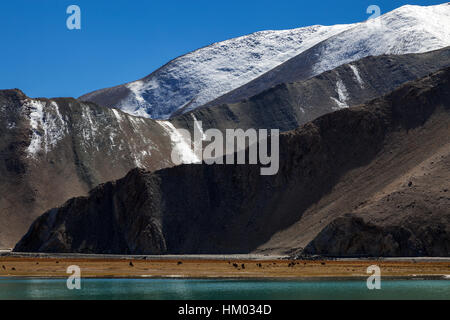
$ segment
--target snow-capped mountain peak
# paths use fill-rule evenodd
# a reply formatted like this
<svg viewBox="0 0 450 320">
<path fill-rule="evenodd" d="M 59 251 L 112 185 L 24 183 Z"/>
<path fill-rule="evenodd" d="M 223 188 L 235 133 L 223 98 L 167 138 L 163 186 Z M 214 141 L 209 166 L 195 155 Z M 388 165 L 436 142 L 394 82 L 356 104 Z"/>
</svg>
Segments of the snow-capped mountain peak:
<svg viewBox="0 0 450 320">
<path fill-rule="evenodd" d="M 254 79 L 264 73 L 331 36 L 348 29 L 351 25 L 336 25 L 334 26 L 312 26 L 290 30 L 272 31 L 263 31 L 213 44 L 174 59 L 164 66 L 143 79 L 126 84 L 121 89 L 127 91 L 126 96 L 107 106 L 118 108 L 133 115 L 161 119 L 166 119 L 175 111 L 181 108 L 189 110 L 206 103 Z M 100 90 L 81 97 L 81 99 L 105 104 L 103 100 L 103 95 L 110 95 L 115 88 Z"/>
<path fill-rule="evenodd" d="M 314 66 L 314 74 L 318 74 L 343 64 L 358 60 L 369 55 L 376 56 L 384 54 L 401 54 L 426 52 L 442 48 L 450 45 L 450 5 L 446 3 L 441 5 L 429 6 L 406 5 L 370 21 L 359 23 L 340 34 L 326 40 L 322 52 L 323 58 Z"/>
<path fill-rule="evenodd" d="M 353 24 L 329 26 L 313 26 L 289 30 L 273 31 L 263 31 L 213 44 L 174 59 L 145 78 L 121 86 L 97 91 L 84 95 L 81 99 L 95 102 L 105 106 L 118 108 L 130 114 L 157 119 L 167 119 L 175 112 L 187 112 L 216 99 L 231 91 L 243 86 L 291 59 L 317 46 L 319 48 L 316 52 L 310 76 L 316 75 L 323 72 L 370 55 L 418 53 L 439 49 L 450 45 L 450 4 L 445 4 L 425 7 L 409 5 L 401 7 L 372 20 Z"/>
</svg>

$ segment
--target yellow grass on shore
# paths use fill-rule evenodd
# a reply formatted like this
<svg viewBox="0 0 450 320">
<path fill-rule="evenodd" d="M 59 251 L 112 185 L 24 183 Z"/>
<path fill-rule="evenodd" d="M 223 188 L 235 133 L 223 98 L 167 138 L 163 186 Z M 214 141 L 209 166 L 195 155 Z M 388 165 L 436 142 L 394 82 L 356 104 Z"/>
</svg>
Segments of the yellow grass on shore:
<svg viewBox="0 0 450 320">
<path fill-rule="evenodd" d="M 450 275 L 450 261 L 397 261 L 355 260 L 347 261 L 341 260 L 321 261 L 299 260 L 294 261 L 286 260 L 254 260 L 237 259 L 233 260 L 201 259 L 153 259 L 149 260 L 80 258 L 6 257 L 0 257 L 0 277 L 67 277 L 66 268 L 71 265 L 78 265 L 81 269 L 81 277 L 96 278 L 104 278 L 127 277 L 131 278 L 152 277 L 208 278 L 309 278 L 332 277 L 367 277 L 367 266 L 376 265 L 381 268 L 382 276 L 393 277 L 444 277 Z"/>
</svg>

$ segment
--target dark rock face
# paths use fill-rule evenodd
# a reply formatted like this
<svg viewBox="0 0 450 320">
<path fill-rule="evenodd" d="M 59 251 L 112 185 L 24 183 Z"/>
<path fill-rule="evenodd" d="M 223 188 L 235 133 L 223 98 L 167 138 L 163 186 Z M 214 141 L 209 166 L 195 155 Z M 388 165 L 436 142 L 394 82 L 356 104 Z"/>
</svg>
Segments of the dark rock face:
<svg viewBox="0 0 450 320">
<path fill-rule="evenodd" d="M 29 234 L 38 230 L 42 233 L 40 239 L 44 241 L 37 247 L 32 247 L 37 243 L 29 242 L 30 238 L 21 242 L 20 246 L 31 248 L 31 251 L 60 252 L 72 252 L 75 247 L 77 252 L 93 253 L 97 252 L 112 253 L 129 253 L 148 252 L 161 253 L 166 251 L 166 245 L 161 230 L 161 225 L 150 215 L 151 211 L 148 206 L 147 192 L 146 181 L 139 173 L 139 169 L 135 169 L 135 174 L 129 174 L 126 178 L 115 183 L 108 183 L 99 187 L 92 192 L 90 198 L 75 198 L 69 201 L 64 208 L 52 209 L 38 219 L 31 227 Z M 131 192 L 130 186 L 134 187 L 136 192 Z M 145 212 L 149 214 L 141 214 Z"/>
<path fill-rule="evenodd" d="M 280 137 L 280 170 L 276 176 L 261 176 L 259 165 L 184 165 L 153 172 L 133 170 L 123 179 L 102 185 L 91 191 L 88 197 L 71 199 L 61 208 L 50 210 L 35 221 L 28 232 L 16 246 L 14 251 L 156 254 L 154 253 L 220 253 L 281 252 L 307 246 L 330 222 L 346 213 L 362 215 L 366 212 L 374 212 L 369 222 L 346 218 L 343 229 L 331 226 L 308 247 L 309 252 L 320 250 L 324 253 L 324 238 L 334 237 L 340 241 L 329 249 L 344 254 L 392 255 L 397 253 L 414 255 L 425 254 L 448 256 L 448 228 L 450 199 L 442 192 L 449 180 L 450 142 L 449 128 L 450 116 L 450 69 L 446 69 L 429 77 L 407 84 L 389 95 L 365 105 L 328 114 Z M 434 205 L 426 207 L 419 205 L 412 207 L 402 188 L 395 185 L 396 181 L 403 179 L 415 182 L 419 187 L 413 192 Z M 404 175 L 424 166 L 422 162 L 432 156 L 440 159 L 439 167 L 431 167 L 421 179 L 412 180 Z M 367 232 L 367 236 L 360 241 L 340 235 L 354 229 L 359 233 Z M 368 246 L 366 242 L 379 241 L 379 230 L 383 236 L 382 246 Z M 326 212 L 327 204 L 339 204 L 341 198 L 344 204 Z M 393 200 L 386 201 L 380 194 L 389 194 Z M 412 224 L 420 225 L 422 229 L 412 228 Z M 413 189 L 406 181 L 405 188 Z"/>
<path fill-rule="evenodd" d="M 336 219 L 322 230 L 314 240 L 310 242 L 303 252 L 305 254 L 321 255 L 341 257 L 346 256 L 382 256 L 387 257 L 436 256 L 448 256 L 450 252 L 450 215 L 442 215 L 443 221 L 430 221 L 419 216 L 414 217 L 413 221 L 404 221 L 399 225 L 393 225 L 381 226 L 373 224 L 369 222 L 365 222 L 363 218 L 353 215 L 347 215 Z"/>
</svg>

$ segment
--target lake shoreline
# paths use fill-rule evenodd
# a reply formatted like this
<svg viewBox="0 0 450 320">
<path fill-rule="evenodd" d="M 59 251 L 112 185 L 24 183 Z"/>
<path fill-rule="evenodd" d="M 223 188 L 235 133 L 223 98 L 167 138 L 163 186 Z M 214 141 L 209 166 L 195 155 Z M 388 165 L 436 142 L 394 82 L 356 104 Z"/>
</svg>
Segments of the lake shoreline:
<svg viewBox="0 0 450 320">
<path fill-rule="evenodd" d="M 354 258 L 334 259 L 292 260 L 282 257 L 250 255 L 199 255 L 147 256 L 76 255 L 46 254 L 13 254 L 0 254 L 0 278 L 68 278 L 67 267 L 76 265 L 80 267 L 83 278 L 164 279 L 224 279 L 299 280 L 362 279 L 368 277 L 367 268 L 372 265 L 380 266 L 382 276 L 386 279 L 450 279 L 450 258 L 388 258 L 378 259 L 370 258 L 358 259 Z"/>
</svg>

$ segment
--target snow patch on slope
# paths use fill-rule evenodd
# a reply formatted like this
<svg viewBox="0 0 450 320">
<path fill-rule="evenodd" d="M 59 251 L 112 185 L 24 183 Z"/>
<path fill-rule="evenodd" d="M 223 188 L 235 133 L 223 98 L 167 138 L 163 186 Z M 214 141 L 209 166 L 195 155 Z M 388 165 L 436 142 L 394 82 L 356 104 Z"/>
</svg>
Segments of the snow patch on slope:
<svg viewBox="0 0 450 320">
<path fill-rule="evenodd" d="M 347 102 L 349 98 L 347 89 L 343 81 L 338 77 L 338 79 L 336 85 L 336 92 L 338 95 L 338 99 L 331 97 L 332 100 L 336 103 L 338 107 L 337 109 L 339 109 L 348 108 L 349 106 Z"/>
<path fill-rule="evenodd" d="M 359 73 L 359 71 L 357 67 L 353 65 L 350 64 L 349 66 L 352 71 L 354 74 L 355 78 L 357 81 L 361 89 L 362 88 L 363 90 L 364 86 L 364 82 L 361 77 Z"/>
<path fill-rule="evenodd" d="M 87 120 L 84 124 L 82 130 L 82 135 L 85 142 L 92 142 L 92 144 L 96 144 L 95 143 L 94 141 L 97 134 L 98 128 L 98 124 L 96 120 L 92 118 L 91 113 L 91 109 L 89 105 L 85 104 L 81 104 L 82 114 L 82 118 L 86 120 Z"/>
<path fill-rule="evenodd" d="M 64 137 L 67 132 L 66 124 L 59 110 L 57 103 L 53 101 L 51 101 L 47 108 L 48 112 L 46 114 L 46 121 L 43 125 L 45 132 L 44 138 L 45 146 L 45 151 L 47 152 L 54 148 L 60 140 Z"/>
<path fill-rule="evenodd" d="M 32 130 L 32 135 L 30 144 L 27 149 L 29 157 L 35 157 L 37 153 L 41 150 L 42 140 L 42 135 L 39 131 L 39 126 L 42 121 L 43 117 L 43 103 L 39 101 L 30 100 L 32 101 L 27 102 L 27 106 L 29 107 L 31 111 L 29 115 L 30 119 L 30 126 Z"/>
<path fill-rule="evenodd" d="M 145 169 L 147 167 L 143 164 L 142 160 L 143 161 L 151 155 L 150 152 L 146 151 L 147 150 L 143 150 L 138 153 L 133 153 L 134 162 L 136 166 L 136 167 Z"/>
<path fill-rule="evenodd" d="M 113 113 L 119 124 L 123 121 L 123 120 L 122 116 L 121 116 L 119 111 L 115 109 L 111 109 Z"/>
<path fill-rule="evenodd" d="M 161 125 L 170 137 L 172 144 L 172 155 L 178 158 L 181 163 L 186 164 L 198 163 L 202 161 L 195 155 L 195 154 L 191 147 L 191 141 L 182 135 L 174 126 L 171 122 L 167 121 L 157 121 L 157 123 Z"/>
<path fill-rule="evenodd" d="M 53 100 L 48 104 L 42 101 L 36 100 L 28 100 L 25 104 L 25 109 L 29 109 L 29 120 L 32 133 L 30 144 L 27 148 L 28 157 L 35 158 L 38 152 L 42 150 L 47 153 L 53 149 L 62 138 L 66 135 L 67 131 L 66 124 L 61 115 L 57 104 Z"/>
</svg>

